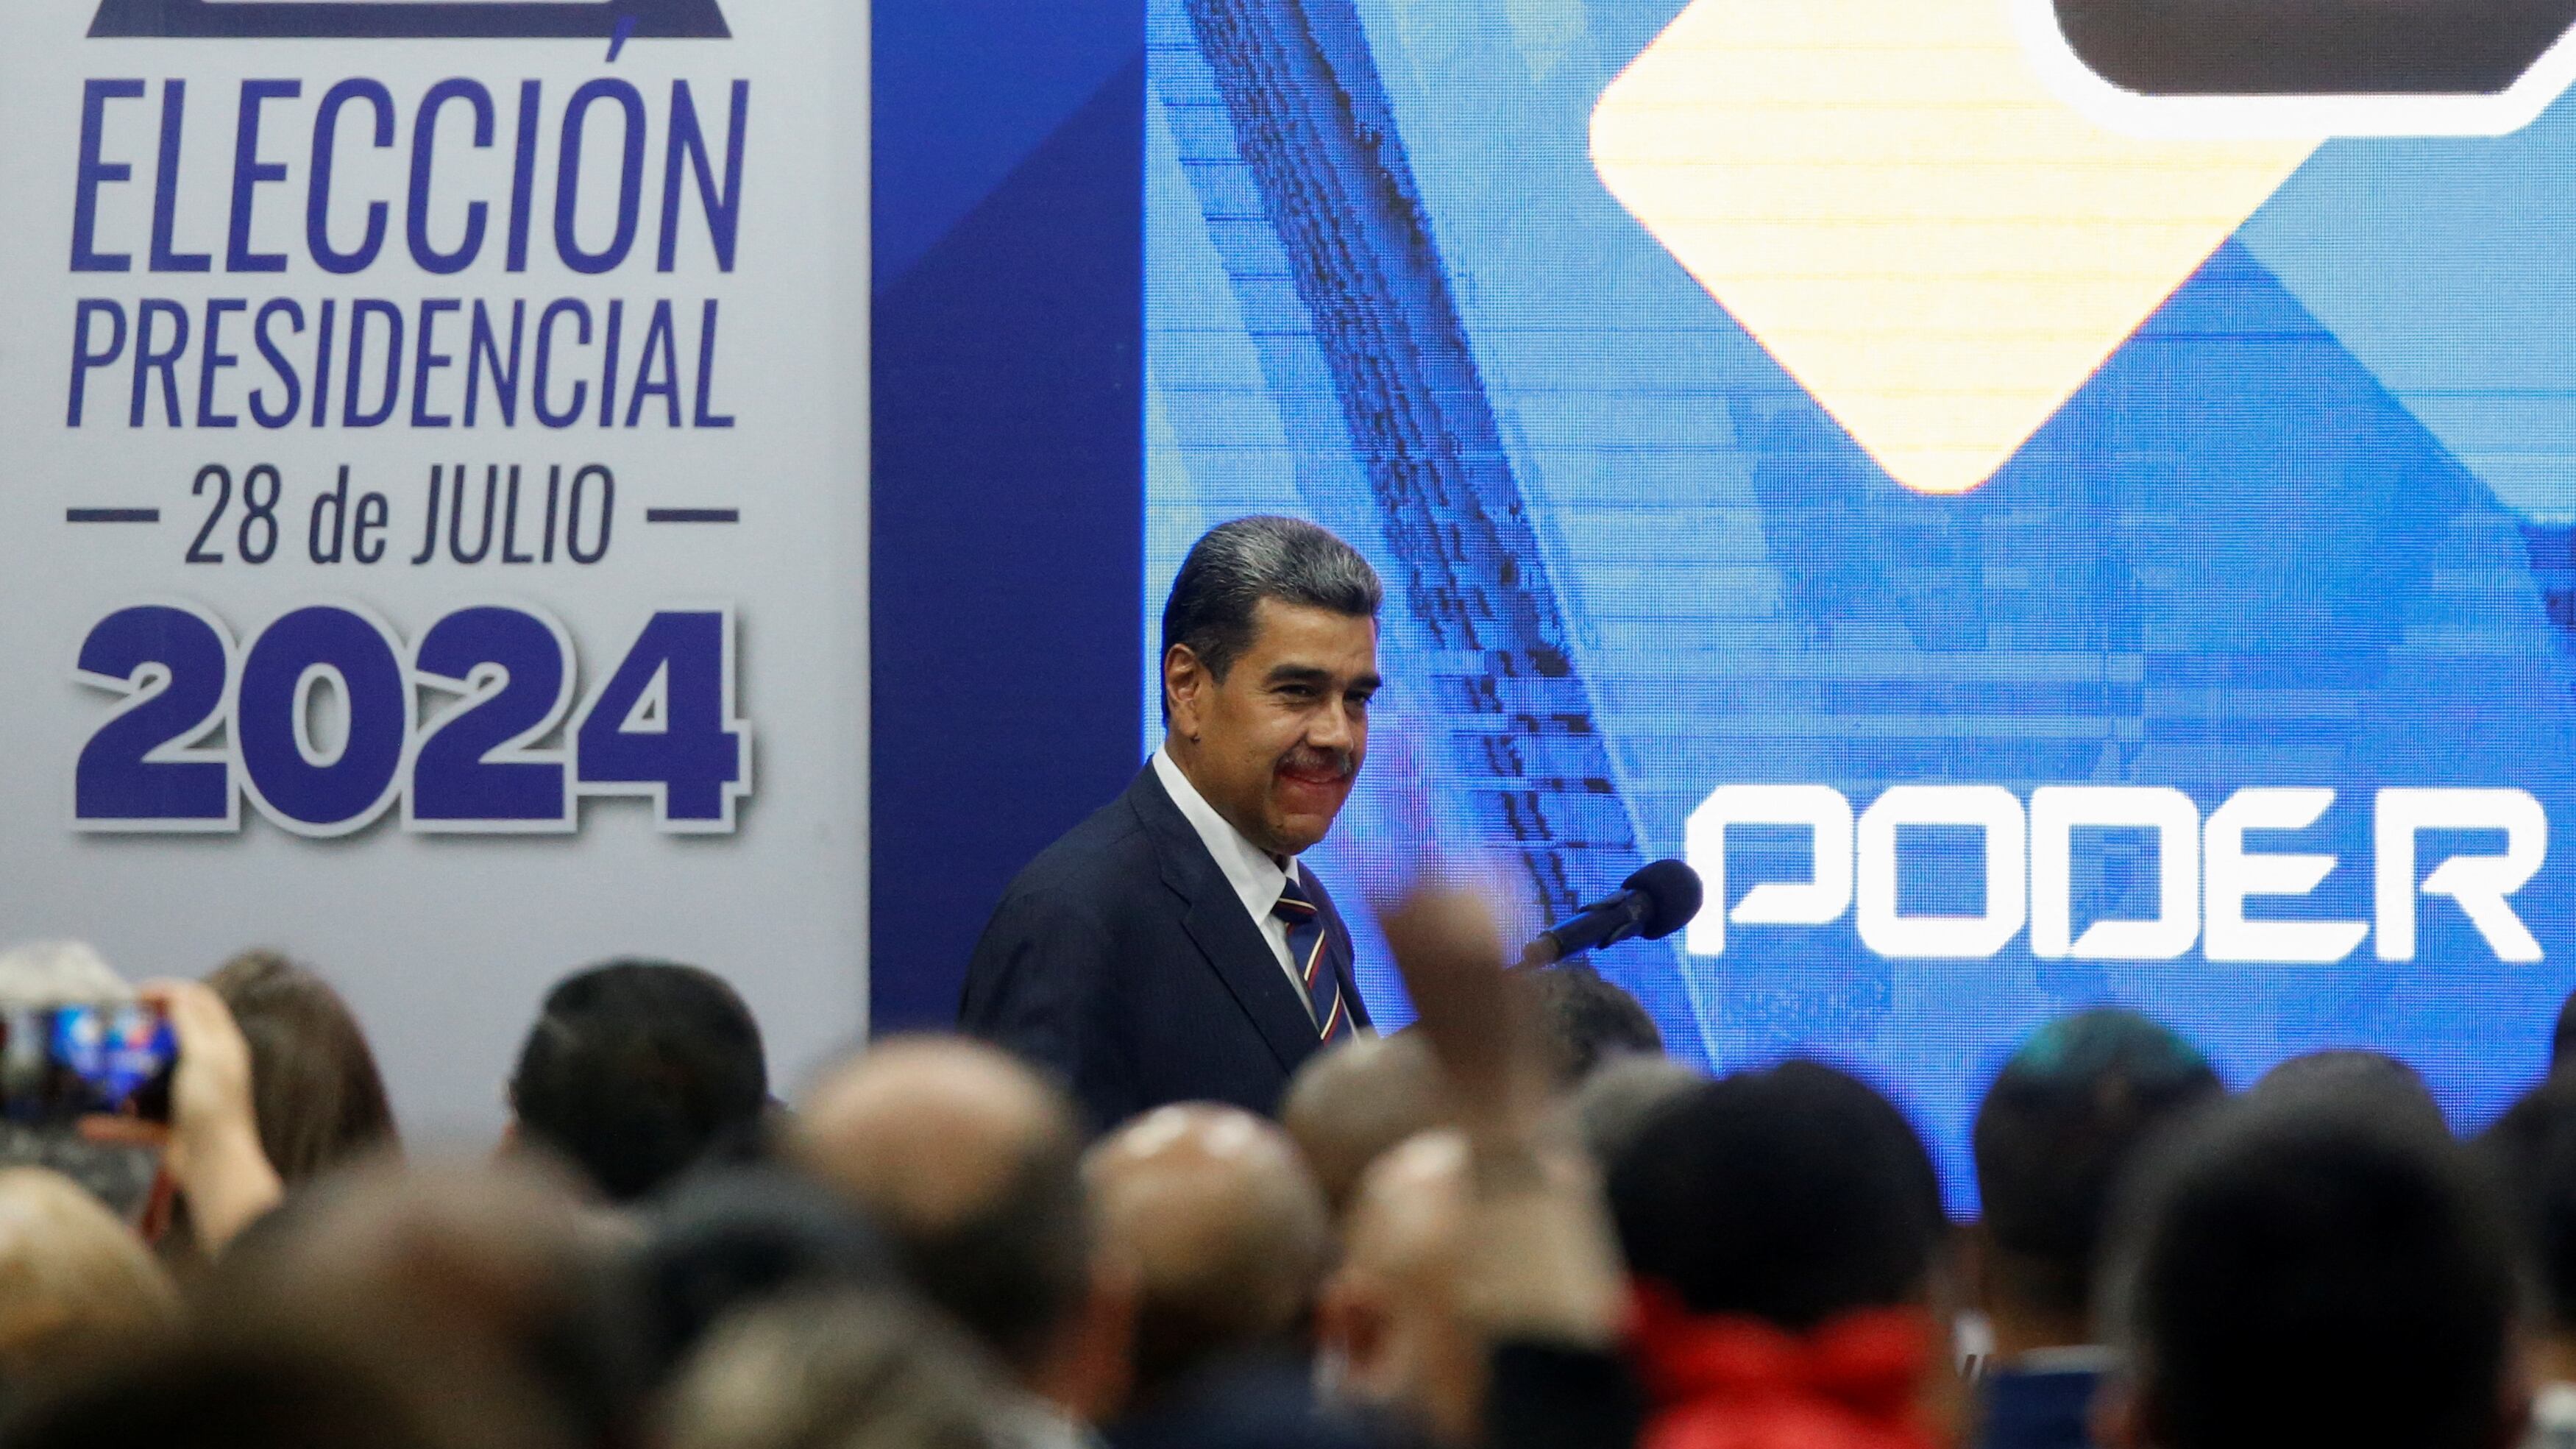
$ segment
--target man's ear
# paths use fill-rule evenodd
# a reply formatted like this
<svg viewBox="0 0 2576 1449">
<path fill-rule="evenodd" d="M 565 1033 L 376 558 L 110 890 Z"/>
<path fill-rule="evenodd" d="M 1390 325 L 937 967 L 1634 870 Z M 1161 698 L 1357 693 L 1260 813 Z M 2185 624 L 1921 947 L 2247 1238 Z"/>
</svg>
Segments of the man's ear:
<svg viewBox="0 0 2576 1449">
<path fill-rule="evenodd" d="M 1203 690 L 1214 681 L 1202 662 L 1189 645 L 1176 643 L 1167 650 L 1163 662 L 1163 678 L 1166 694 L 1171 706 L 1171 727 L 1185 738 L 1196 741 L 1202 729 Z"/>
<path fill-rule="evenodd" d="M 2510 1449 L 2527 1441 L 2532 1423 L 2535 1391 L 2534 1376 L 2530 1371 L 2530 1360 L 2521 1346 L 2522 1334 L 2516 1333 L 2515 1351 L 2508 1353 L 2504 1372 L 2500 1375 L 2497 1431 L 2492 1443 L 2495 1449 Z"/>
<path fill-rule="evenodd" d="M 1958 1225 L 1952 1232 L 1951 1244 L 1959 1282 L 1965 1290 L 1970 1306 L 1990 1313 L 1995 1300 L 1993 1276 L 1995 1249 L 1991 1235 L 1981 1219 Z"/>
<path fill-rule="evenodd" d="M 1029 1387 L 1084 1423 L 1097 1424 L 1115 1418 L 1126 1407 L 1133 1388 L 1134 1340 L 1141 1288 L 1135 1268 L 1120 1255 L 1105 1252 L 1095 1255 L 1086 1296 L 1035 1373 Z"/>
<path fill-rule="evenodd" d="M 1370 1383 L 1387 1348 L 1390 1324 L 1384 1305 L 1344 1274 L 1337 1274 L 1320 1294 L 1315 1314 L 1317 1347 L 1328 1361 L 1337 1364 L 1348 1380 Z"/>
<path fill-rule="evenodd" d="M 2103 1449 L 2153 1449 L 2155 1440 L 2137 1383 L 2124 1375 L 2116 1374 L 2104 1380 L 2094 1396 L 2089 1414 L 2092 1441 Z"/>
<path fill-rule="evenodd" d="M 180 1198 L 178 1184 L 168 1169 L 166 1159 L 156 1168 L 140 1218 L 135 1226 L 137 1235 L 147 1244 L 157 1246 L 173 1227 Z"/>
</svg>

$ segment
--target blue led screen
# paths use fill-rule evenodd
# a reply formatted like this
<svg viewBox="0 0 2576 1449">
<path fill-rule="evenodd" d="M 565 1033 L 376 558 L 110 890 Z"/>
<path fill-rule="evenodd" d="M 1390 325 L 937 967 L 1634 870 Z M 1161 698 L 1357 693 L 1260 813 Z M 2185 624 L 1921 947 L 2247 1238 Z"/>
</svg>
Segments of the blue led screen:
<svg viewBox="0 0 2576 1449">
<path fill-rule="evenodd" d="M 1190 541 L 1214 522 L 1257 511 L 1309 516 L 1356 543 L 1389 581 L 1373 754 L 1348 814 L 1309 861 L 1348 898 L 1395 879 L 1425 837 L 1477 849 L 1502 866 L 1532 923 L 1604 894 L 1645 860 L 1684 855 L 1722 890 L 1691 935 L 1603 951 L 1596 964 L 1646 1002 L 1678 1056 L 1721 1069 L 1805 1053 L 1853 1066 L 1896 1094 L 1933 1141 L 1956 1207 L 1971 1207 L 1966 1131 L 1982 1083 L 2035 1024 L 2086 1004 L 2129 1004 L 2184 1030 L 2240 1085 L 2283 1057 L 2323 1046 L 2375 1046 L 2415 1064 L 2462 1127 L 2480 1124 L 2541 1073 L 2551 1021 L 2576 977 L 2570 655 L 2576 631 L 2576 105 L 2533 90 L 2381 113 L 2345 99 L 2150 103 L 2085 88 L 2010 0 L 1817 0 L 1148 0 L 1145 163 L 1146 529 L 1140 688 L 1154 735 L 1159 604 Z M 1361 985 L 1383 1025 L 1407 1019 L 1391 967 L 1361 921 Z"/>
</svg>

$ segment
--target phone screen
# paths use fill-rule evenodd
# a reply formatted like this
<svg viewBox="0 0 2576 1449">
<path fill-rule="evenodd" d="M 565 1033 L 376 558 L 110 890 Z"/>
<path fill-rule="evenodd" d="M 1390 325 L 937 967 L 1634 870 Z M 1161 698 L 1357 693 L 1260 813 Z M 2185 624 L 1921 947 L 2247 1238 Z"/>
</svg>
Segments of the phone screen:
<svg viewBox="0 0 2576 1449">
<path fill-rule="evenodd" d="M 178 1054 L 175 1034 L 157 1009 L 140 1003 L 122 1001 L 0 1011 L 0 1117 L 28 1126 L 60 1125 L 90 1114 L 132 1115 L 151 1120 L 167 1120 L 169 1081 Z"/>
</svg>

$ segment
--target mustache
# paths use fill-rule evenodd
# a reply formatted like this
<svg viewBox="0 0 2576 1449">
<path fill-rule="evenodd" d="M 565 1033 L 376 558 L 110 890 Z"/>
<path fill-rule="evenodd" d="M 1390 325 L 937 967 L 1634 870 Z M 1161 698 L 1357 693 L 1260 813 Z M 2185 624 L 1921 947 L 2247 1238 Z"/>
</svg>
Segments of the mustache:
<svg viewBox="0 0 2576 1449">
<path fill-rule="evenodd" d="M 1300 744 L 1281 757 L 1276 768 L 1281 771 L 1305 774 L 1330 774 L 1337 778 L 1350 778 L 1356 771 L 1356 759 L 1351 751 L 1321 749 Z"/>
</svg>

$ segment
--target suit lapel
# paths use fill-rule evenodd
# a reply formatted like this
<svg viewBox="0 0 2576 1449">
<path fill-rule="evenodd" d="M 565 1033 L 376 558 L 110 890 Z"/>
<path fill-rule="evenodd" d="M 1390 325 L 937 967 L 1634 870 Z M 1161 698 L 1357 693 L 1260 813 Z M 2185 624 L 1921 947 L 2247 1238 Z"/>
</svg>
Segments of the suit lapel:
<svg viewBox="0 0 2576 1449">
<path fill-rule="evenodd" d="M 1166 884 L 1187 903 L 1182 925 L 1206 960 L 1252 1021 L 1284 1071 L 1292 1071 L 1319 1047 L 1319 1037 L 1311 1017 L 1261 932 L 1186 817 L 1170 799 L 1149 762 L 1129 791 L 1127 798 L 1155 843 Z"/>
</svg>

